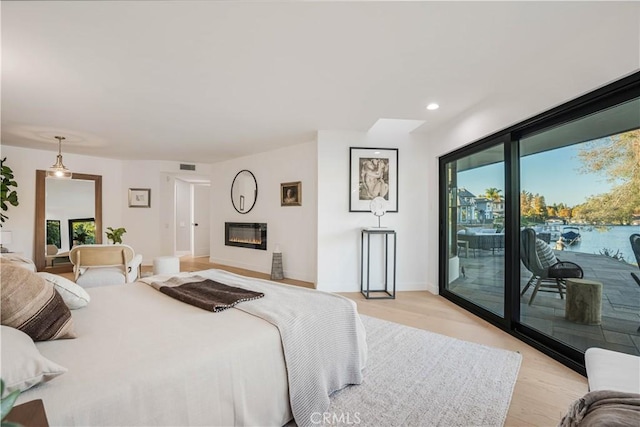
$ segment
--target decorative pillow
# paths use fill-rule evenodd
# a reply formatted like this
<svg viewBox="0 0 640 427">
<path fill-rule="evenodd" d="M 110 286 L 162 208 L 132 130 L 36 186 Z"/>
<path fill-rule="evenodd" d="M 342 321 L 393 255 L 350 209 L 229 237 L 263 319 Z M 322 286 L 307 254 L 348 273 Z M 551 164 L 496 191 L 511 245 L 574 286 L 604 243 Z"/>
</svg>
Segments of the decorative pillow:
<svg viewBox="0 0 640 427">
<path fill-rule="evenodd" d="M 13 253 L 4 253 L 0 254 L 0 258 L 4 260 L 12 262 L 19 266 L 30 270 L 31 271 L 36 272 L 36 267 L 33 261 L 27 258 L 17 255 Z"/>
<path fill-rule="evenodd" d="M 55 289 L 60 295 L 68 307 L 72 310 L 84 307 L 90 302 L 90 296 L 83 288 L 70 280 L 58 275 L 45 272 L 39 272 L 37 274 L 53 285 Z"/>
<path fill-rule="evenodd" d="M 55 290 L 53 286 L 35 273 L 0 259 L 1 272 L 0 277 L 0 323 L 23 331 L 35 341 L 52 340 L 62 338 L 75 338 L 71 313 L 61 297 Z"/>
<path fill-rule="evenodd" d="M 537 255 L 543 268 L 548 268 L 557 263 L 558 261 L 553 251 L 549 245 L 540 239 L 536 238 L 535 246 Z"/>
<path fill-rule="evenodd" d="M 0 374 L 5 383 L 5 387 L 9 393 L 15 390 L 24 391 L 42 382 L 46 382 L 67 371 L 67 369 L 47 359 L 41 355 L 30 337 L 17 329 L 6 326 L 0 326 L 1 353 L 2 363 L 0 366 Z"/>
</svg>

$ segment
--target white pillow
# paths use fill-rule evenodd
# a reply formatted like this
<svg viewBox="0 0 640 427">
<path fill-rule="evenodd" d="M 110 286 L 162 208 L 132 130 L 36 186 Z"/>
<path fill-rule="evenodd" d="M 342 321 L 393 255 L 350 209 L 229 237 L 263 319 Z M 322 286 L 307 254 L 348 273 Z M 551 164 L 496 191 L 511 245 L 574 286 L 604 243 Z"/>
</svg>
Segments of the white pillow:
<svg viewBox="0 0 640 427">
<path fill-rule="evenodd" d="M 67 371 L 67 369 L 47 359 L 41 355 L 31 338 L 23 332 L 12 327 L 1 325 L 0 333 L 1 347 L 1 355 L 2 363 L 0 366 L 0 375 L 4 381 L 6 389 L 8 393 L 12 392 L 16 390 L 24 391 L 42 382 L 46 382 Z"/>
<path fill-rule="evenodd" d="M 38 274 L 53 285 L 55 289 L 61 296 L 67 306 L 71 309 L 78 309 L 86 306 L 90 301 L 90 296 L 82 287 L 71 281 L 61 276 L 45 272 L 38 272 Z"/>
</svg>

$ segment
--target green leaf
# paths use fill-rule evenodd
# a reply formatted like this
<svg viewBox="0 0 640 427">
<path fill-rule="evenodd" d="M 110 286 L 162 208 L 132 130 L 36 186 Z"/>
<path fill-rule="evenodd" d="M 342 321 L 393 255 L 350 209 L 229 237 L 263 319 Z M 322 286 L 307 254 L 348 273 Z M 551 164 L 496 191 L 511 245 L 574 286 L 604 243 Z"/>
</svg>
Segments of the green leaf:
<svg viewBox="0 0 640 427">
<path fill-rule="evenodd" d="M 1 399 L 0 411 L 0 415 L 1 419 L 4 419 L 12 409 L 15 402 L 20 394 L 20 390 L 16 390 L 5 397 L 5 398 Z"/>
</svg>

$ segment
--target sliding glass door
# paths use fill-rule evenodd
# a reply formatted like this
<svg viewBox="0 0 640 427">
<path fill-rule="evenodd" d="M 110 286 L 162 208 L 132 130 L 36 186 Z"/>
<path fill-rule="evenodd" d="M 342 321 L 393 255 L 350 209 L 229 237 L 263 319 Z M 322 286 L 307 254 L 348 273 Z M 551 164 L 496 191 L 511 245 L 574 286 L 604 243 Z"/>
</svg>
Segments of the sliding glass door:
<svg viewBox="0 0 640 427">
<path fill-rule="evenodd" d="M 439 290 L 442 295 L 578 371 L 584 371 L 584 351 L 590 347 L 600 347 L 640 356 L 640 278 L 640 253 L 635 252 L 631 243 L 634 235 L 640 235 L 640 76 L 639 72 L 446 155 L 440 158 L 440 259 Z"/>
<path fill-rule="evenodd" d="M 446 233 L 447 237 L 446 290 L 459 297 L 500 317 L 504 317 L 505 250 L 505 238 L 504 215 L 505 204 L 504 191 L 504 144 L 498 143 L 492 146 L 446 163 Z"/>
<path fill-rule="evenodd" d="M 590 347 L 600 347 L 640 355 L 640 288 L 631 275 L 640 271 L 630 243 L 630 236 L 640 232 L 640 99 L 634 99 L 576 120 L 521 138 L 519 142 L 520 162 L 520 226 L 533 238 L 539 265 L 521 264 L 520 298 L 520 323 L 580 352 Z M 576 281 L 570 278 L 579 276 L 584 280 Z"/>
</svg>

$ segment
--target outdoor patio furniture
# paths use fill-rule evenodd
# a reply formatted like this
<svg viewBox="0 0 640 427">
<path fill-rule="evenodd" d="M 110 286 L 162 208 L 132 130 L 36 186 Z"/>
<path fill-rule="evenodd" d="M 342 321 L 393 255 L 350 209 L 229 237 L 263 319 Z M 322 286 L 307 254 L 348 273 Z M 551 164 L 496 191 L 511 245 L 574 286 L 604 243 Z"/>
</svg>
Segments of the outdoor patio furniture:
<svg viewBox="0 0 640 427">
<path fill-rule="evenodd" d="M 634 253 L 637 263 L 640 269 L 640 234 L 635 233 L 630 235 L 630 241 L 633 253 Z M 640 287 L 640 278 L 636 274 L 632 272 L 631 275 Z M 640 327 L 639 330 L 640 332 Z"/>
<path fill-rule="evenodd" d="M 527 228 L 521 231 L 520 252 L 521 260 L 526 268 L 533 274 L 521 293 L 522 297 L 535 282 L 534 290 L 528 304 L 531 305 L 539 291 L 546 292 L 556 292 L 560 294 L 561 299 L 564 299 L 565 279 L 572 278 L 582 278 L 584 274 L 582 268 L 577 264 L 570 262 L 564 262 L 557 259 L 548 244 L 537 238 L 535 230 Z M 541 243 L 536 243 L 537 240 Z"/>
<path fill-rule="evenodd" d="M 495 251 L 500 249 L 504 249 L 504 233 L 493 233 L 484 233 L 460 235 L 458 237 L 464 239 L 457 242 L 466 242 L 465 249 L 471 249 L 474 257 L 476 256 L 476 250 L 491 250 L 494 255 Z"/>
<path fill-rule="evenodd" d="M 566 301 L 565 318 L 572 322 L 590 325 L 601 325 L 602 301 L 602 294 L 603 286 L 601 282 L 591 280 L 572 278 L 566 279 Z"/>
</svg>

